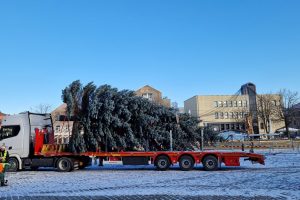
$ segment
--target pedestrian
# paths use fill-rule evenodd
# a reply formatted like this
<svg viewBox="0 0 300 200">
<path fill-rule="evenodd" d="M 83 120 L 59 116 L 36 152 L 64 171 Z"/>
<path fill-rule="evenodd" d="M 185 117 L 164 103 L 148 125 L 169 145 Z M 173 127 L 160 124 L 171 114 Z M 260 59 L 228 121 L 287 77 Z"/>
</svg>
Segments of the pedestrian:
<svg viewBox="0 0 300 200">
<path fill-rule="evenodd" d="M 8 163 L 9 154 L 4 145 L 0 147 L 0 163 L 2 170 L 0 172 L 0 182 L 1 186 L 3 186 L 7 184 L 7 180 L 5 180 L 5 172 L 8 166 L 7 161 Z"/>
</svg>

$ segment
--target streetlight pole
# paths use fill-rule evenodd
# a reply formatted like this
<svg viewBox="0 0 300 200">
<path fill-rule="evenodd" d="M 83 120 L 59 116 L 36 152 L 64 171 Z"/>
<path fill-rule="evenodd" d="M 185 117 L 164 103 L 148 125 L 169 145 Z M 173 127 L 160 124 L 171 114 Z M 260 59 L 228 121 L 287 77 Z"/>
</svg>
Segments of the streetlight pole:
<svg viewBox="0 0 300 200">
<path fill-rule="evenodd" d="M 204 147 L 204 128 L 201 128 L 201 151 L 203 151 Z"/>
</svg>

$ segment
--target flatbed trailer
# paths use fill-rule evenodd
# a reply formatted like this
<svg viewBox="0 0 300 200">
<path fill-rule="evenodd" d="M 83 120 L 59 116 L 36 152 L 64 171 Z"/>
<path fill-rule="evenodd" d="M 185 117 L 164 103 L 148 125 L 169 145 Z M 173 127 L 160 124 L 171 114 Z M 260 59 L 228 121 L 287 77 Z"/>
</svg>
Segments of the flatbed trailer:
<svg viewBox="0 0 300 200">
<path fill-rule="evenodd" d="M 203 164 L 203 168 L 208 171 L 218 170 L 223 162 L 227 166 L 240 166 L 240 158 L 244 158 L 250 161 L 257 163 L 264 164 L 265 157 L 263 155 L 251 153 L 241 152 L 209 151 L 152 151 L 148 152 L 144 151 L 124 152 L 88 152 L 75 154 L 66 151 L 66 145 L 45 144 L 43 143 L 44 133 L 40 130 L 36 130 L 36 136 L 35 157 L 42 159 L 54 159 L 53 164 L 59 171 L 66 172 L 79 168 L 83 168 L 89 165 L 91 156 L 104 160 L 113 160 L 121 161 L 125 165 L 146 165 L 153 164 L 158 170 L 163 171 L 168 170 L 171 165 L 179 164 L 181 170 L 188 171 L 193 169 L 196 164 Z"/>
<path fill-rule="evenodd" d="M 192 170 L 195 165 L 202 163 L 204 169 L 210 171 L 220 169 L 223 162 L 227 166 L 240 166 L 240 159 L 244 158 L 250 161 L 263 164 L 265 159 L 263 155 L 251 153 L 241 152 L 209 151 L 145 151 L 123 152 L 105 152 L 99 151 L 95 152 L 73 153 L 69 152 L 68 146 L 64 144 L 55 144 L 52 119 L 50 114 L 38 114 L 26 112 L 17 115 L 7 116 L 4 118 L 0 132 L 0 143 L 5 144 L 10 155 L 9 159 L 10 171 L 14 171 L 26 169 L 34 170 L 40 167 L 51 167 L 63 172 L 69 172 L 78 169 L 82 169 L 90 165 L 93 157 L 99 159 L 99 161 L 112 161 L 128 165 L 146 165 L 153 164 L 159 170 L 168 170 L 171 165 L 179 164 L 180 168 L 185 171 Z"/>
</svg>

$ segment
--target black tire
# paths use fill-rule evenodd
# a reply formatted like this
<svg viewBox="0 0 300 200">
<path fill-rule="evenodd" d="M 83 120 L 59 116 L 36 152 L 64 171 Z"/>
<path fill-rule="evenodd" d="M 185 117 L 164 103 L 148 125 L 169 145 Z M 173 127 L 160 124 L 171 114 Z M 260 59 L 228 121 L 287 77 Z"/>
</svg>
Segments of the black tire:
<svg viewBox="0 0 300 200">
<path fill-rule="evenodd" d="M 218 163 L 218 159 L 214 156 L 207 156 L 203 159 L 202 163 L 203 163 L 204 170 L 209 171 L 215 171 L 219 169 Z"/>
<path fill-rule="evenodd" d="M 92 162 L 92 159 L 89 157 L 84 157 L 80 159 L 79 169 L 83 169 L 89 166 L 91 166 Z"/>
<path fill-rule="evenodd" d="M 189 171 L 193 169 L 194 167 L 194 163 L 195 165 L 194 159 L 190 156 L 182 156 L 179 161 L 179 165 L 181 170 L 185 171 Z"/>
<path fill-rule="evenodd" d="M 17 172 L 19 169 L 19 161 L 15 158 L 10 158 L 9 157 L 8 162 L 10 165 L 9 169 L 7 170 L 10 172 Z"/>
<path fill-rule="evenodd" d="M 56 166 L 59 172 L 69 172 L 73 170 L 74 168 L 74 164 L 72 160 L 72 159 L 64 157 L 61 158 L 57 161 L 57 165 Z"/>
<path fill-rule="evenodd" d="M 158 156 L 160 157 L 156 158 L 155 163 L 155 167 L 156 165 L 157 170 L 161 171 L 165 171 L 169 169 L 171 164 L 169 158 L 166 156 Z"/>
</svg>

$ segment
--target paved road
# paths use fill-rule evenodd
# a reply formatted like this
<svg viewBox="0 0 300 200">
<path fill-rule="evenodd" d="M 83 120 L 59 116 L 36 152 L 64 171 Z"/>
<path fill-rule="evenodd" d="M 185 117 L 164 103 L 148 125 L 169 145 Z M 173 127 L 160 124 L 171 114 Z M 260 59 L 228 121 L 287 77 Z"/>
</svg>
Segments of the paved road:
<svg viewBox="0 0 300 200">
<path fill-rule="evenodd" d="M 264 196 L 249 197 L 239 196 L 182 196 L 162 195 L 135 195 L 131 196 L 89 196 L 67 197 L 51 196 L 33 197 L 6 197 L 0 198 L 0 200 L 43 200 L 47 199 L 48 200 L 62 200 L 60 199 L 67 200 L 230 200 L 274 200 L 287 199 L 285 198 L 275 198 Z"/>
<path fill-rule="evenodd" d="M 37 171 L 25 171 L 8 174 L 9 186 L 0 188 L 0 199 L 45 199 L 49 200 L 56 199 L 117 199 L 149 199 L 153 200 L 158 199 L 168 200 L 183 199 L 244 199 L 248 200 L 257 199 L 300 199 L 300 154 L 277 154 L 267 156 L 266 166 L 254 165 L 248 162 L 241 162 L 242 166 L 237 168 L 223 168 L 219 171 L 213 172 L 207 172 L 202 170 L 202 165 L 193 170 L 188 172 L 179 171 L 178 166 L 167 172 L 156 171 L 152 166 L 141 167 L 109 166 L 99 169 L 93 167 L 85 170 L 77 171 L 70 173 L 60 173 L 53 170 L 45 169 Z"/>
</svg>

